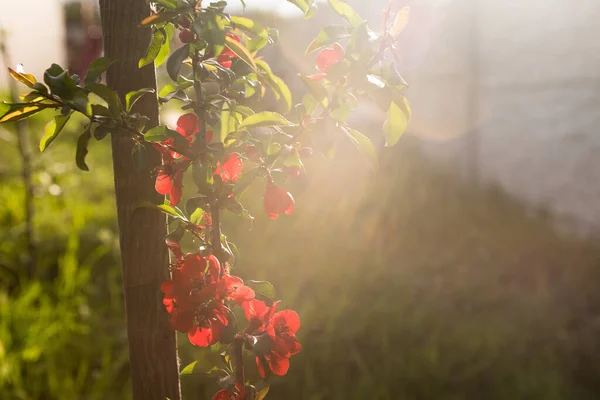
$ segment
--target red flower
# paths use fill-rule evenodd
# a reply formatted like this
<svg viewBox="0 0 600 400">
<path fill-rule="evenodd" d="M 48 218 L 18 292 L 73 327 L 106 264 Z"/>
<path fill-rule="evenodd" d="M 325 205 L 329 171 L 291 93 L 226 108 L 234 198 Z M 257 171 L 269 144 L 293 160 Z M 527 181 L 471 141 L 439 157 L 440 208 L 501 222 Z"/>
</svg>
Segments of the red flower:
<svg viewBox="0 0 600 400">
<path fill-rule="evenodd" d="M 233 391 L 226 389 L 222 389 L 217 392 L 212 398 L 212 400 L 240 400 L 244 399 L 245 395 L 245 389 L 240 383 L 235 383 L 235 390 L 237 391 Z"/>
<path fill-rule="evenodd" d="M 170 324 L 173 329 L 187 334 L 191 343 L 202 348 L 218 341 L 223 330 L 228 324 L 228 310 L 222 302 L 226 299 L 231 299 L 241 304 L 254 298 L 254 291 L 243 285 L 243 281 L 238 277 L 226 275 L 220 278 L 221 268 L 218 260 L 212 255 L 205 257 L 195 254 L 188 254 L 179 261 L 179 266 L 173 270 L 171 280 L 163 283 L 160 288 L 165 294 L 163 301 L 166 309 L 171 315 Z"/>
<path fill-rule="evenodd" d="M 270 351 L 262 357 L 257 357 L 256 361 L 259 372 L 264 378 L 265 374 L 265 368 L 266 364 L 275 375 L 282 376 L 286 374 L 289 368 L 289 358 L 294 355 L 300 352 L 302 348 L 295 335 L 300 327 L 300 320 L 296 312 L 289 310 L 285 310 L 275 313 L 278 303 L 274 303 L 273 307 L 269 307 L 263 302 L 259 300 L 252 300 L 243 304 L 246 317 L 250 324 L 248 328 L 247 333 L 257 330 L 266 332 L 271 344 Z"/>
<path fill-rule="evenodd" d="M 220 167 L 218 162 L 214 173 L 220 175 L 223 181 L 226 182 L 230 181 L 233 183 L 237 182 L 242 172 L 243 168 L 243 161 L 239 153 L 231 153 L 226 159 L 223 163 L 223 168 Z"/>
<path fill-rule="evenodd" d="M 181 115 L 178 119 L 176 124 L 177 126 L 176 131 L 181 135 L 187 139 L 191 140 L 191 139 L 199 130 L 199 122 L 197 116 L 193 113 L 186 113 L 188 114 Z"/>
<path fill-rule="evenodd" d="M 217 58 L 217 62 L 222 66 L 226 68 L 230 68 L 232 64 L 232 59 L 236 57 L 236 54 L 231 50 L 227 47 L 225 47 L 221 53 Z M 239 43 L 240 42 L 240 38 L 238 36 L 228 33 L 226 35 Z"/>
<path fill-rule="evenodd" d="M 169 200 L 172 206 L 176 206 L 180 201 L 182 196 L 183 178 L 183 163 L 176 163 L 170 151 L 166 148 L 162 146 L 155 146 L 162 154 L 163 164 L 158 171 L 155 183 L 155 188 L 158 193 L 164 195 L 169 194 Z"/>
<path fill-rule="evenodd" d="M 344 59 L 345 53 L 343 47 L 337 43 L 333 43 L 333 48 L 331 49 L 327 48 L 322 50 L 317 54 L 316 59 L 316 66 L 318 70 L 323 73 L 309 76 L 312 80 L 320 80 L 324 78 L 331 67 L 339 62 Z"/>
<path fill-rule="evenodd" d="M 188 113 L 179 117 L 177 123 L 176 131 L 182 136 L 190 143 L 192 142 L 195 136 L 200 130 L 199 123 L 197 116 L 193 113 Z M 208 144 L 212 139 L 213 132 L 207 129 L 206 134 L 206 143 Z"/>
<path fill-rule="evenodd" d="M 277 219 L 280 213 L 284 213 L 289 215 L 293 212 L 294 204 L 294 200 L 291 194 L 284 189 L 269 181 L 264 196 L 264 206 L 265 210 L 271 219 Z"/>
<path fill-rule="evenodd" d="M 263 332 L 265 329 L 269 321 L 275 312 L 279 303 L 280 302 L 275 302 L 272 307 L 267 306 L 264 301 L 253 299 L 242 304 L 245 315 L 249 323 L 246 333 L 251 333 L 256 331 Z"/>
</svg>

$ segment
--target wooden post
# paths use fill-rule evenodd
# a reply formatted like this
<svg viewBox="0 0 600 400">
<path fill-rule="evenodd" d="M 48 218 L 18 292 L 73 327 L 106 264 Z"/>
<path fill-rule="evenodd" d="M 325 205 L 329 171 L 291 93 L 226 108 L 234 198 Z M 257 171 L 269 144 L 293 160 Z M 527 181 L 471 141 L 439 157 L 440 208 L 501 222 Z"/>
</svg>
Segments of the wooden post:
<svg viewBox="0 0 600 400">
<path fill-rule="evenodd" d="M 159 154 L 151 146 L 147 147 L 149 172 L 137 173 L 132 164 L 132 141 L 124 135 L 111 134 L 117 209 L 119 226 L 130 363 L 134 400 L 180 400 L 180 394 L 175 332 L 169 328 L 167 315 L 162 304 L 161 283 L 169 278 L 168 269 L 168 253 L 164 241 L 166 230 L 166 217 L 157 211 L 146 209 L 133 210 L 135 206 L 146 200 L 161 203 L 163 198 L 154 191 L 154 183 L 150 171 L 161 162 Z M 137 65 L 146 50 L 151 38 L 151 29 L 138 27 L 139 21 L 151 14 L 146 0 L 100 0 L 100 6 L 105 56 L 117 60 L 107 71 L 107 84 L 123 98 L 127 92 L 142 88 L 156 88 L 155 70 L 153 65 L 139 69 Z M 146 96 L 136 104 L 136 111 L 151 118 L 147 126 L 155 126 L 159 123 L 157 96 Z"/>
</svg>

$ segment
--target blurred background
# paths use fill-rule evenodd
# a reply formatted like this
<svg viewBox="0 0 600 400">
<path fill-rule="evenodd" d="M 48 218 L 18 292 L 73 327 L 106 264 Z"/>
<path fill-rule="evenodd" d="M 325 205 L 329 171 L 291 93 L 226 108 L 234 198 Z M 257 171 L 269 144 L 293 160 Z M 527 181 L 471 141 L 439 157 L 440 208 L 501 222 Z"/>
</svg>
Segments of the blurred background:
<svg viewBox="0 0 600 400">
<path fill-rule="evenodd" d="M 293 358 L 289 375 L 273 382 L 269 398 L 314 400 L 405 399 L 600 399 L 600 158 L 596 154 L 600 146 L 600 40 L 600 3 L 596 0 L 416 0 L 398 2 L 411 7 L 411 20 L 401 39 L 401 70 L 411 87 L 406 92 L 414 113 L 409 130 L 395 148 L 384 149 L 381 131 L 384 115 L 375 107 L 363 106 L 350 121 L 374 141 L 381 157 L 381 173 L 376 181 L 351 145 L 342 143 L 333 162 L 317 154 L 307 162 L 307 175 L 288 185 L 298 204 L 293 216 L 268 221 L 261 208 L 261 185 L 252 186 L 244 202 L 257 218 L 253 230 L 233 218 L 225 219 L 225 231 L 242 252 L 236 275 L 273 281 L 285 306 L 299 311 L 303 325 L 298 334 L 305 350 Z M 109 141 L 90 145 L 90 173 L 79 172 L 74 162 L 74 146 L 82 125 L 71 120 L 65 133 L 42 156 L 37 145 L 48 114 L 30 119 L 22 128 L 0 126 L 0 399 L 130 399 L 125 329 Z M 5 32 L 0 85 L 3 100 L 10 97 L 6 65 L 24 64 L 25 70 L 38 76 L 54 61 L 82 75 L 90 61 L 102 54 L 96 1 L 33 0 L 26 2 L 0 2 L 0 27 Z M 280 44 L 264 52 L 274 71 L 288 82 L 298 102 L 304 90 L 295 72 L 313 72 L 314 55 L 304 56 L 304 49 L 323 25 L 343 23 L 323 3 L 314 18 L 306 21 L 284 0 L 247 0 L 246 14 L 280 30 Z M 377 30 L 388 0 L 348 1 Z M 215 388 L 200 377 L 183 377 L 184 399 L 209 399 Z M 183 341 L 180 352 L 182 366 L 203 355 Z M 167 110 L 163 117 L 168 124 L 175 118 Z M 235 0 L 231 12 L 242 12 Z M 168 80 L 161 72 L 158 83 Z"/>
</svg>

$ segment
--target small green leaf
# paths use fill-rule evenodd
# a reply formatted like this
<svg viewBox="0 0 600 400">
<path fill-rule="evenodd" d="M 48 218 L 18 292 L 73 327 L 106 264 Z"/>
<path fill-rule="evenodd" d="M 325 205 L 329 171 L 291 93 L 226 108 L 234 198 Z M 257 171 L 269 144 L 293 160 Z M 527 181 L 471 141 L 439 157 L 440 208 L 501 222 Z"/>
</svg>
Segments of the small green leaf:
<svg viewBox="0 0 600 400">
<path fill-rule="evenodd" d="M 99 141 L 100 140 L 101 140 L 109 134 L 112 133 L 110 132 L 114 130 L 117 128 L 112 128 L 112 129 L 104 125 L 99 125 L 94 129 L 93 134 L 94 138 Z"/>
<path fill-rule="evenodd" d="M 85 158 L 88 152 L 88 145 L 91 138 L 90 126 L 88 126 L 84 132 L 79 138 L 77 143 L 76 158 L 76 164 L 81 170 L 86 171 L 90 170 L 85 162 Z"/>
<path fill-rule="evenodd" d="M 305 56 L 312 52 L 326 46 L 338 41 L 342 39 L 350 37 L 350 33 L 348 32 L 348 28 L 344 26 L 329 26 L 322 29 L 315 39 L 310 43 L 305 52 Z"/>
<path fill-rule="evenodd" d="M 328 94 L 326 89 L 324 88 L 322 84 L 307 77 L 301 74 L 298 74 L 304 83 L 307 87 L 310 93 L 317 102 L 321 103 L 328 98 Z"/>
<path fill-rule="evenodd" d="M 37 81 L 34 76 L 30 74 L 22 73 L 17 72 L 9 67 L 8 69 L 10 74 L 13 78 L 31 88 L 34 88 L 35 83 L 37 83 Z"/>
<path fill-rule="evenodd" d="M 274 300 L 276 297 L 276 291 L 274 287 L 270 282 L 264 281 L 260 281 L 248 280 L 250 281 L 245 281 L 245 285 L 249 287 L 254 290 L 256 294 L 260 295 L 270 300 Z"/>
<path fill-rule="evenodd" d="M 254 61 L 253 57 L 245 47 L 240 43 L 228 36 L 225 36 L 225 46 L 235 53 L 239 58 L 245 62 L 250 66 L 256 70 L 256 65 Z"/>
<path fill-rule="evenodd" d="M 409 117 L 395 102 L 392 102 L 387 113 L 387 119 L 384 125 L 384 131 L 386 142 L 385 146 L 388 147 L 395 145 L 404 133 L 408 125 Z"/>
<path fill-rule="evenodd" d="M 176 82 L 179 76 L 179 72 L 182 64 L 184 60 L 188 58 L 190 49 L 190 44 L 188 43 L 178 49 L 174 51 L 168 59 L 166 65 L 167 71 L 172 80 Z"/>
<path fill-rule="evenodd" d="M 359 26 L 363 22 L 359 15 L 355 12 L 351 6 L 345 3 L 340 0 L 328 0 L 329 5 L 332 9 L 352 26 L 354 27 Z"/>
<path fill-rule="evenodd" d="M 39 149 L 42 153 L 58 135 L 70 118 L 72 113 L 70 113 L 66 115 L 58 115 L 54 117 L 51 121 L 47 123 L 44 129 L 44 133 L 40 141 Z"/>
<path fill-rule="evenodd" d="M 410 6 L 405 6 L 400 9 L 396 15 L 393 23 L 389 31 L 389 33 L 392 37 L 396 37 L 402 33 L 405 29 L 409 21 L 410 13 Z"/>
<path fill-rule="evenodd" d="M 46 108 L 53 107 L 52 105 L 37 103 L 0 103 L 0 123 L 8 122 L 12 122 L 17 121 L 29 117 Z"/>
<path fill-rule="evenodd" d="M 270 387 L 269 385 L 265 385 L 262 389 L 260 389 L 256 395 L 255 400 L 264 400 L 269 391 Z"/>
<path fill-rule="evenodd" d="M 293 4 L 299 8 L 304 14 L 305 18 L 309 18 L 313 15 L 316 10 L 316 8 L 313 4 L 313 0 L 287 0 L 288 2 Z"/>
<path fill-rule="evenodd" d="M 203 209 L 198 207 L 195 210 L 190 216 L 190 220 L 193 224 L 200 225 L 202 221 L 204 213 L 204 211 Z"/>
<path fill-rule="evenodd" d="M 170 44 L 172 40 L 174 32 L 174 25 L 168 22 L 162 29 L 161 27 L 164 37 L 164 39 L 159 52 L 155 59 L 155 67 L 158 67 L 164 63 L 167 59 L 170 53 Z"/>
<path fill-rule="evenodd" d="M 55 94 L 64 99 L 68 100 L 72 98 L 77 90 L 76 84 L 69 74 L 56 64 L 51 64 L 53 65 L 44 72 L 44 81 L 48 86 L 53 94 Z"/>
<path fill-rule="evenodd" d="M 146 52 L 144 56 L 140 59 L 138 63 L 138 67 L 141 68 L 152 63 L 156 59 L 160 52 L 166 37 L 165 31 L 160 29 L 156 29 L 153 33 L 150 43 Z"/>
<path fill-rule="evenodd" d="M 125 97 L 126 107 L 126 111 L 129 112 L 137 101 L 146 94 L 149 93 L 155 93 L 155 90 L 150 88 L 144 88 L 139 90 L 138 90 L 127 93 Z"/>
<path fill-rule="evenodd" d="M 280 114 L 273 112 L 266 112 L 262 112 L 254 114 L 245 118 L 240 125 L 239 128 L 240 129 L 263 126 L 293 126 L 295 125 Z"/>
<path fill-rule="evenodd" d="M 358 131 L 347 127 L 340 127 L 343 133 L 345 133 L 352 143 L 366 160 L 369 164 L 373 171 L 376 173 L 378 172 L 378 160 L 377 153 L 370 139 L 362 134 Z"/>
<path fill-rule="evenodd" d="M 116 61 L 106 57 L 99 57 L 91 63 L 88 69 L 84 82 L 86 85 L 90 83 L 100 83 L 101 75 Z"/>
<path fill-rule="evenodd" d="M 176 218 L 189 222 L 182 211 L 178 208 L 172 206 L 168 204 L 161 204 L 157 205 L 149 201 L 145 201 L 134 207 L 134 209 L 141 208 L 148 208 L 158 210 L 166 214 Z"/>
<path fill-rule="evenodd" d="M 121 103 L 119 98 L 117 94 L 111 89 L 107 86 L 102 84 L 96 83 L 90 83 L 85 86 L 90 92 L 95 94 L 104 100 L 107 104 L 109 109 L 114 116 L 119 116 L 121 113 Z"/>
<path fill-rule="evenodd" d="M 147 142 L 154 143 L 163 141 L 169 138 L 167 127 L 162 125 L 154 127 L 147 131 L 144 135 L 144 140 Z"/>
</svg>

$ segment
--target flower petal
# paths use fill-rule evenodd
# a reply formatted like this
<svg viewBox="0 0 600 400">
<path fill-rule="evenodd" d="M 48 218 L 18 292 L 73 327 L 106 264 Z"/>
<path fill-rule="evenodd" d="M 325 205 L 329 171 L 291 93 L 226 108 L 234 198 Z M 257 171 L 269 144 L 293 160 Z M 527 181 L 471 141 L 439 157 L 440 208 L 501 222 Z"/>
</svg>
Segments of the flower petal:
<svg viewBox="0 0 600 400">
<path fill-rule="evenodd" d="M 286 375 L 288 371 L 290 364 L 289 358 L 280 356 L 280 355 L 274 352 L 270 352 L 266 357 L 268 361 L 270 369 L 275 375 L 282 376 Z"/>
<path fill-rule="evenodd" d="M 164 195 L 170 192 L 172 187 L 171 177 L 166 173 L 162 171 L 160 171 L 156 177 L 155 188 L 158 193 Z"/>
</svg>

